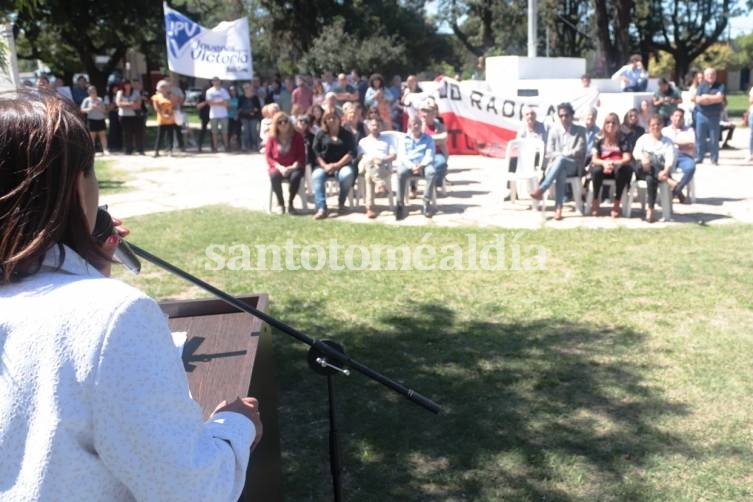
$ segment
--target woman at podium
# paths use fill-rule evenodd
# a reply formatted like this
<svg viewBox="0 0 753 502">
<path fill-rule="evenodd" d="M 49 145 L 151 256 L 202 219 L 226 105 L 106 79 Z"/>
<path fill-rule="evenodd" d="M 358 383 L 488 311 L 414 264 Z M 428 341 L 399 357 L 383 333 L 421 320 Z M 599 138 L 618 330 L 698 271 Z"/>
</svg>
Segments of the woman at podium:
<svg viewBox="0 0 753 502">
<path fill-rule="evenodd" d="M 17 91 L 0 95 L 0 452 L 0 500 L 236 500 L 243 489 L 251 447 L 262 434 L 256 399 L 246 398 L 221 404 L 205 423 L 199 405 L 190 398 L 186 376 L 165 319 L 157 304 L 138 290 L 106 276 L 119 236 L 112 236 L 101 246 L 91 237 L 99 200 L 93 146 L 77 110 L 52 94 Z"/>
</svg>

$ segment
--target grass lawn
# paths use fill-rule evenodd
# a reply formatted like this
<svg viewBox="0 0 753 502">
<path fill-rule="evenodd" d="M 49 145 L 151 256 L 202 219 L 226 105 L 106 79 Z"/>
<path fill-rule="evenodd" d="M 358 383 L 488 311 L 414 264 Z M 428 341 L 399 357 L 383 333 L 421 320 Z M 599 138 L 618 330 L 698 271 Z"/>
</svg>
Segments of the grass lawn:
<svg viewBox="0 0 753 502">
<path fill-rule="evenodd" d="M 753 254 L 753 225 L 698 226 L 645 230 L 547 230 L 519 233 L 497 229 L 507 239 L 505 271 L 332 271 L 258 271 L 204 270 L 213 263 L 203 253 L 209 244 L 283 245 L 289 237 L 298 245 L 327 245 L 332 238 L 342 245 L 406 244 L 413 251 L 423 242 L 437 248 L 456 243 L 468 254 L 467 233 L 475 233 L 479 248 L 493 241 L 495 230 L 470 228 L 422 228 L 312 221 L 302 217 L 275 217 L 222 206 L 129 219 L 133 242 L 233 294 L 265 291 L 270 294 L 272 314 L 315 337 L 341 341 L 350 356 L 436 400 L 444 410 L 437 417 L 357 374 L 337 379 L 339 425 L 344 453 L 344 492 L 346 500 L 363 501 L 613 501 L 740 501 L 753 499 L 753 334 Z M 280 416 L 286 501 L 331 501 L 327 443 L 327 380 L 313 374 L 306 365 L 306 348 L 280 333 L 273 333 L 280 388 Z M 116 274 L 158 298 L 200 298 L 207 294 L 147 264 L 139 277 Z M 520 245 L 521 261 L 533 255 L 525 247 L 538 244 L 546 249 L 546 271 L 511 270 L 514 245 Z"/>
<path fill-rule="evenodd" d="M 104 160 L 98 156 L 95 159 L 95 170 L 101 194 L 110 194 L 129 190 L 127 183 L 131 176 L 125 171 L 113 167 L 113 163 L 108 160 Z"/>
<path fill-rule="evenodd" d="M 727 111 L 730 117 L 740 118 L 744 112 L 749 108 L 749 97 L 747 92 L 737 92 L 728 94 L 727 99 Z"/>
</svg>

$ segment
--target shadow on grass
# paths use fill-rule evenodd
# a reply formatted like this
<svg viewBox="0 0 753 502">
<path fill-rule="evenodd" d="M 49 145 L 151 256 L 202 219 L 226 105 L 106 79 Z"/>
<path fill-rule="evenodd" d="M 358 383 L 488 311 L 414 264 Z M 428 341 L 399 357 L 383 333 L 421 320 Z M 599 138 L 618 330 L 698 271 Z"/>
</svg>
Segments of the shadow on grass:
<svg viewBox="0 0 753 502">
<path fill-rule="evenodd" d="M 102 190 L 118 190 L 124 188 L 126 182 L 119 180 L 99 179 L 98 182 L 99 188 Z"/>
<path fill-rule="evenodd" d="M 344 459 L 344 491 L 347 500 L 575 500 L 594 497 L 638 499 L 652 498 L 652 487 L 639 481 L 623 482 L 628 473 L 643 469 L 656 455 L 689 454 L 690 447 L 677 437 L 652 425 L 663 417 L 688 414 L 684 405 L 670 402 L 644 382 L 643 374 L 655 368 L 634 357 L 645 335 L 628 329 L 614 329 L 557 319 L 529 322 L 492 323 L 459 321 L 453 312 L 439 304 L 415 303 L 401 313 L 361 325 L 326 317 L 324 308 L 316 308 L 301 297 L 275 310 L 307 333 L 341 342 L 350 356 L 440 403 L 443 412 L 436 416 L 362 376 L 337 377 L 338 413 Z M 286 500 L 331 500 L 331 488 L 328 464 L 326 379 L 310 372 L 305 361 L 306 348 L 275 332 L 281 403 L 280 411 Z"/>
</svg>

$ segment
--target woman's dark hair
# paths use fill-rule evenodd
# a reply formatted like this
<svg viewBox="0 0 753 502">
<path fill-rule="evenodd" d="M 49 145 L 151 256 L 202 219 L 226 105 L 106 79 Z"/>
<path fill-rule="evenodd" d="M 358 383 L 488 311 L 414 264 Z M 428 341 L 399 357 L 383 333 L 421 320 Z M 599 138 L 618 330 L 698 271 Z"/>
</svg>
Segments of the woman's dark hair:
<svg viewBox="0 0 753 502">
<path fill-rule="evenodd" d="M 75 107 L 53 93 L 44 93 L 37 91 L 19 90 L 0 94 L 0 284 L 11 282 L 37 272 L 47 251 L 56 244 L 60 247 L 60 266 L 64 258 L 64 243 L 97 268 L 107 261 L 91 234 L 78 189 L 79 175 L 94 176 L 94 148 L 86 127 Z"/>
<path fill-rule="evenodd" d="M 631 108 L 626 112 L 625 113 L 623 117 L 623 121 L 622 125 L 625 127 L 630 127 L 628 120 L 629 120 L 629 116 L 632 114 L 640 115 L 640 114 L 639 110 L 635 108 Z"/>
<path fill-rule="evenodd" d="M 370 87 L 374 87 L 374 82 L 379 81 L 380 83 L 380 88 L 382 88 L 385 86 L 384 81 L 384 79 L 382 75 L 378 73 L 373 73 L 370 77 L 368 82 Z"/>
<path fill-rule="evenodd" d="M 324 110 L 322 106 L 318 104 L 314 104 L 307 110 L 307 114 L 311 117 L 311 123 L 321 127 L 321 120 L 320 120 L 324 113 Z M 319 113 L 319 120 L 316 119 L 315 109 L 318 109 Z"/>
</svg>

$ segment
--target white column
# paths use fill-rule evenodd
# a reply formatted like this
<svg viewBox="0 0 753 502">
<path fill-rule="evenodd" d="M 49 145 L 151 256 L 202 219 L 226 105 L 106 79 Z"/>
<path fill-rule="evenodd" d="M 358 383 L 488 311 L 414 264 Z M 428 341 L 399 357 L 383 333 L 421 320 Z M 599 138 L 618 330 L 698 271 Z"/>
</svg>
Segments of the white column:
<svg viewBox="0 0 753 502">
<path fill-rule="evenodd" d="M 537 11 L 537 0 L 528 0 L 528 57 L 533 58 L 537 56 L 537 19 L 536 15 Z"/>
</svg>

